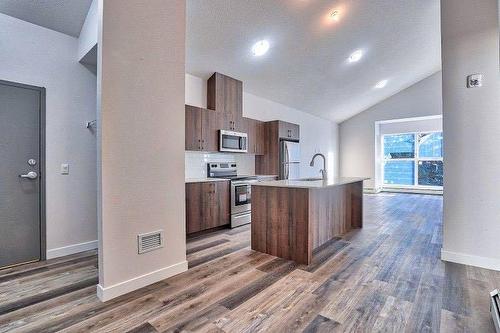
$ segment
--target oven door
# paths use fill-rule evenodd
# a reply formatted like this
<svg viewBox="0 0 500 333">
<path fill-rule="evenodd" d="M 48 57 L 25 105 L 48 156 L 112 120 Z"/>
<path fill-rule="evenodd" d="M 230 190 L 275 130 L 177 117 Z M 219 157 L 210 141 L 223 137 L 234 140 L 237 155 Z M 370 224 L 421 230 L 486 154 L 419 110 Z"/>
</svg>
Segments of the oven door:
<svg viewBox="0 0 500 333">
<path fill-rule="evenodd" d="M 223 130 L 220 130 L 219 150 L 229 152 L 247 152 L 248 138 L 246 133 L 242 133 Z"/>
<path fill-rule="evenodd" d="M 236 214 L 251 211 L 251 185 L 247 182 L 231 182 L 231 214 Z"/>
</svg>

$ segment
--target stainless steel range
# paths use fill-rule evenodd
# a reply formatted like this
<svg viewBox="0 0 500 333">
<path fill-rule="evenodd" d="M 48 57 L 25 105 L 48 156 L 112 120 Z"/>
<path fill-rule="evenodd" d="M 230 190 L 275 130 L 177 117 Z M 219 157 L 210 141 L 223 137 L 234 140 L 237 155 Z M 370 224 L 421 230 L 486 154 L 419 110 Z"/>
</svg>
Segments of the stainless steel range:
<svg viewBox="0 0 500 333">
<path fill-rule="evenodd" d="M 231 192 L 230 196 L 231 204 L 231 228 L 251 223 L 251 184 L 257 182 L 258 180 L 257 176 L 244 176 L 238 175 L 236 162 L 228 162 L 226 163 L 207 163 L 207 173 L 208 177 L 229 179 L 231 183 Z"/>
</svg>

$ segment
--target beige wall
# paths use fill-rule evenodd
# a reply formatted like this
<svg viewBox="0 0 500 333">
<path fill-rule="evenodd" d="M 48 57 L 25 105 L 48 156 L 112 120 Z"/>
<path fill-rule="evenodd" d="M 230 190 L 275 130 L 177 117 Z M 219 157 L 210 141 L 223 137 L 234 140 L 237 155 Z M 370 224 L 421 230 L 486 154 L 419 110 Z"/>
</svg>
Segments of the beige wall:
<svg viewBox="0 0 500 333">
<path fill-rule="evenodd" d="M 99 50 L 100 66 L 98 74 L 100 108 L 99 155 L 100 176 L 99 242 L 100 248 L 98 297 L 105 300 L 152 283 L 187 269 L 185 242 L 184 153 L 185 6 L 185 0 L 166 1 L 162 0 L 104 0 L 98 5 L 101 18 L 99 33 Z M 137 234 L 160 230 L 165 232 L 165 248 L 139 255 L 137 251 Z"/>
<path fill-rule="evenodd" d="M 500 101 L 500 90 L 498 6 L 497 0 L 441 0 L 442 32 L 443 98 L 444 154 L 444 194 L 443 259 L 468 264 L 500 270 L 500 253 L 498 249 L 500 230 Z M 475 73 L 483 73 L 483 87 L 470 89 L 466 88 L 466 76 Z"/>
<path fill-rule="evenodd" d="M 371 179 L 364 182 L 364 187 L 371 190 L 376 187 L 375 179 L 376 169 L 375 156 L 376 152 L 375 141 L 375 122 L 379 121 L 440 115 L 442 111 L 441 88 L 441 72 L 438 72 L 364 111 L 341 123 L 339 127 L 340 147 L 340 175 L 344 177 L 367 177 Z"/>
</svg>

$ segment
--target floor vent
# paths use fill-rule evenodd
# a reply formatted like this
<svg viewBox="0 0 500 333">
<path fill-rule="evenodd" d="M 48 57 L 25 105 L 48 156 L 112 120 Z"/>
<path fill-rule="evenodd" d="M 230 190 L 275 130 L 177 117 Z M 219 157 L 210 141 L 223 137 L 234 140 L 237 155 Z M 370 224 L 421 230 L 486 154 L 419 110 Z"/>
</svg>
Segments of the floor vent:
<svg viewBox="0 0 500 333">
<path fill-rule="evenodd" d="M 164 246 L 164 242 L 163 231 L 161 230 L 153 232 L 141 234 L 138 235 L 138 253 L 140 254 L 161 248 Z"/>
</svg>

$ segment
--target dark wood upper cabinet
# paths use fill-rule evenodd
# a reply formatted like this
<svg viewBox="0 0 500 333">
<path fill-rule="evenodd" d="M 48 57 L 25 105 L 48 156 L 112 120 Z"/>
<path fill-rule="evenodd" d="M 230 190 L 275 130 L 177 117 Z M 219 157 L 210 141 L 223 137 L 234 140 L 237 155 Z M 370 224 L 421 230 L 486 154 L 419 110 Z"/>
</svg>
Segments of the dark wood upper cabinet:
<svg viewBox="0 0 500 333">
<path fill-rule="evenodd" d="M 248 135 L 248 153 L 258 155 L 264 154 L 264 123 L 260 121 L 248 118 L 243 118 L 246 125 L 245 131 Z"/>
<path fill-rule="evenodd" d="M 279 121 L 279 137 L 284 139 L 293 140 L 299 140 L 300 138 L 300 129 L 299 125 L 283 121 Z"/>
<path fill-rule="evenodd" d="M 219 73 L 215 73 L 207 80 L 207 108 L 215 110 L 224 113 L 233 114 L 242 117 L 242 81 L 230 77 Z"/>
<path fill-rule="evenodd" d="M 210 229 L 230 224 L 230 198 L 229 181 L 218 181 L 216 182 L 206 182 L 186 183 L 186 231 L 188 234 Z"/>
<path fill-rule="evenodd" d="M 300 138 L 300 127 L 296 124 L 275 120 L 277 121 L 264 122 L 264 148 L 263 155 L 256 156 L 255 161 L 255 171 L 257 174 L 278 175 L 280 174 L 280 168 L 279 164 L 280 160 L 280 140 L 289 140 L 298 141 Z"/>
<path fill-rule="evenodd" d="M 187 105 L 185 107 L 185 149 L 192 151 L 218 151 L 218 139 L 219 117 L 215 111 Z"/>
<path fill-rule="evenodd" d="M 242 114 L 243 82 L 219 73 L 215 73 L 207 80 L 207 108 L 221 113 L 220 117 L 221 117 L 219 124 L 221 129 L 237 131 L 242 131 L 245 129 L 245 125 Z"/>
<path fill-rule="evenodd" d="M 185 149 L 192 151 L 201 150 L 202 130 L 202 117 L 201 113 L 202 109 L 194 106 L 186 105 L 185 108 Z"/>
</svg>

